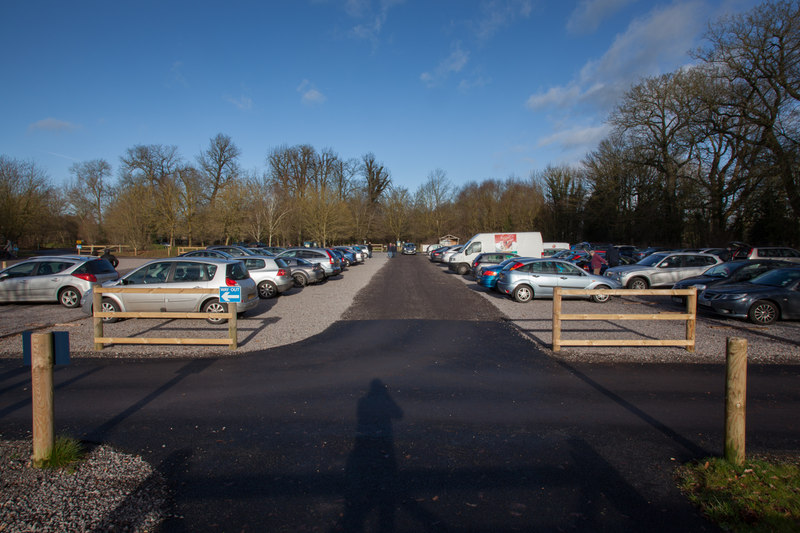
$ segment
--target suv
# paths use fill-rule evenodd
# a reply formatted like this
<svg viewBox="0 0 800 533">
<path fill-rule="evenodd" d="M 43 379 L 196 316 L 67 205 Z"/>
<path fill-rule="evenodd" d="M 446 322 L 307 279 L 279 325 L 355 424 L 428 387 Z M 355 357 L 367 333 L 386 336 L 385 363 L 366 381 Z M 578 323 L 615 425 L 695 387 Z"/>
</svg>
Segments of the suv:
<svg viewBox="0 0 800 533">
<path fill-rule="evenodd" d="M 739 260 L 740 259 L 776 259 L 795 262 L 800 262 L 800 252 L 794 249 L 786 247 L 738 247 L 733 253 L 731 259 Z"/>
<path fill-rule="evenodd" d="M 677 282 L 688 277 L 700 275 L 710 267 L 722 262 L 720 258 L 710 254 L 678 252 L 658 252 L 651 254 L 634 264 L 613 267 L 606 270 L 604 275 L 620 283 L 623 287 L 639 290 L 654 287 L 671 287 Z"/>
<path fill-rule="evenodd" d="M 75 308 L 80 305 L 81 297 L 96 284 L 119 279 L 119 275 L 110 262 L 102 258 L 72 255 L 44 256 L 36 257 L 20 262 L 0 271 L 0 302 L 59 302 L 67 308 Z"/>
<path fill-rule="evenodd" d="M 237 313 L 242 313 L 256 307 L 259 301 L 255 282 L 251 278 L 242 260 L 233 260 L 210 258 L 179 258 L 161 259 L 148 262 L 115 282 L 105 282 L 103 287 L 120 286 L 139 288 L 175 289 L 218 288 L 229 286 L 241 286 L 241 302 L 236 304 Z M 103 294 L 101 312 L 202 312 L 215 313 L 227 311 L 227 304 L 220 302 L 217 293 L 167 293 L 127 292 Z M 92 290 L 83 295 L 82 308 L 85 313 L 92 315 Z M 224 323 L 227 319 L 207 318 L 208 322 L 214 324 Z M 103 317 L 102 321 L 107 323 L 119 321 L 118 317 Z"/>
</svg>

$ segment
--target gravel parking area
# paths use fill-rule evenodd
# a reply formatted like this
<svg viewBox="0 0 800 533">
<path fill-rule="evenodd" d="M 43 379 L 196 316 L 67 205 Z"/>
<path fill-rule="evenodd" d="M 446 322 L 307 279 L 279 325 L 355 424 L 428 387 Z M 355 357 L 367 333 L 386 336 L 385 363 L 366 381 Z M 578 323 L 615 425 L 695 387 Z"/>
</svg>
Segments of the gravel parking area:
<svg viewBox="0 0 800 533">
<path fill-rule="evenodd" d="M 111 345 L 100 351 L 94 351 L 92 319 L 78 309 L 68 309 L 58 304 L 0 304 L 0 358 L 20 358 L 22 351 L 22 332 L 68 331 L 71 357 L 226 357 L 293 343 L 320 333 L 339 319 L 349 307 L 359 290 L 368 284 L 372 277 L 388 261 L 385 255 L 377 254 L 364 263 L 351 267 L 343 273 L 323 283 L 302 288 L 293 288 L 276 298 L 260 301 L 258 307 L 238 320 L 238 349 L 234 351 L 224 346 L 200 345 Z M 104 325 L 104 335 L 116 337 L 143 337 L 226 338 L 228 334 L 228 325 L 212 325 L 202 320 L 127 319 L 117 323 Z M 122 258 L 118 269 L 122 274 L 147 261 L 139 259 Z"/>
<path fill-rule="evenodd" d="M 769 326 L 757 326 L 746 321 L 715 316 L 700 312 L 696 325 L 696 344 L 694 353 L 680 347 L 562 347 L 559 352 L 552 352 L 552 323 L 553 303 L 551 299 L 543 299 L 525 303 L 518 303 L 508 296 L 481 287 L 471 278 L 455 275 L 445 268 L 440 275 L 458 276 L 470 290 L 476 291 L 498 308 L 516 327 L 521 334 L 555 357 L 564 360 L 579 362 L 692 363 L 725 363 L 726 338 L 737 337 L 748 339 L 748 361 L 755 363 L 800 364 L 800 321 L 780 321 Z M 685 321 L 643 321 L 637 320 L 614 321 L 563 321 L 561 339 L 685 339 Z M 682 312 L 686 308 L 672 302 L 669 296 L 631 297 L 614 297 L 606 303 L 599 304 L 583 299 L 563 300 L 562 313 L 588 314 L 597 313 L 633 314 Z"/>
</svg>

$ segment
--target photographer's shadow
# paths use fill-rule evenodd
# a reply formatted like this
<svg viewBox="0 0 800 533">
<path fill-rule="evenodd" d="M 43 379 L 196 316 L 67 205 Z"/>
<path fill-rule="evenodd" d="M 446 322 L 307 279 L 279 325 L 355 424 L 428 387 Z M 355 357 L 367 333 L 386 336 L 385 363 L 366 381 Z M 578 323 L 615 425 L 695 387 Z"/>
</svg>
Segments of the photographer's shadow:
<svg viewBox="0 0 800 533">
<path fill-rule="evenodd" d="M 371 511 L 377 512 L 375 531 L 390 532 L 395 530 L 395 516 L 399 498 L 398 481 L 398 467 L 395 453 L 392 420 L 403 418 L 403 411 L 390 396 L 384 383 L 378 379 L 374 379 L 367 394 L 359 399 L 357 407 L 357 428 L 354 447 L 347 460 L 345 475 L 346 480 L 345 507 L 341 523 L 337 530 L 351 532 L 363 532 Z"/>
</svg>

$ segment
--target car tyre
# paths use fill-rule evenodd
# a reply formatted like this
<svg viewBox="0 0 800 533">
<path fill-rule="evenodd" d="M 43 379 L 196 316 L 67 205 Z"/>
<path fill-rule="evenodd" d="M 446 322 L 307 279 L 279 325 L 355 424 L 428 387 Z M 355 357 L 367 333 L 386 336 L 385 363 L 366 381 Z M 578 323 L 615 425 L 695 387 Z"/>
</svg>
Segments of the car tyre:
<svg viewBox="0 0 800 533">
<path fill-rule="evenodd" d="M 297 287 L 304 287 L 308 284 L 308 280 L 306 276 L 304 274 L 300 273 L 295 273 L 297 274 L 293 274 L 294 285 Z"/>
<path fill-rule="evenodd" d="M 58 298 L 60 303 L 64 306 L 68 308 L 77 308 L 80 304 L 81 298 L 81 294 L 79 290 L 73 287 L 64 287 L 59 293 Z"/>
<path fill-rule="evenodd" d="M 104 297 L 101 301 L 101 312 L 120 312 L 120 308 L 116 301 Z M 101 319 L 103 323 L 115 323 L 121 320 L 120 318 L 116 317 L 104 317 Z"/>
<path fill-rule="evenodd" d="M 533 299 L 534 294 L 533 290 L 530 286 L 526 285 L 520 285 L 515 288 L 513 292 L 513 297 L 515 301 L 520 303 L 524 303 L 528 302 Z"/>
<path fill-rule="evenodd" d="M 645 290 L 649 288 L 649 284 L 648 284 L 647 280 L 641 277 L 635 277 L 629 281 L 627 285 L 627 288 L 635 290 Z"/>
<path fill-rule="evenodd" d="M 590 297 L 591 300 L 596 303 L 604 303 L 610 300 L 611 296 L 607 294 L 595 294 Z M 595 288 L 598 289 L 604 289 L 602 290 L 610 289 L 610 287 L 603 285 L 601 285 Z"/>
<path fill-rule="evenodd" d="M 462 275 L 466 275 L 469 270 L 469 266 L 465 265 L 462 264 L 457 267 L 457 274 Z"/>
<path fill-rule="evenodd" d="M 258 292 L 260 298 L 265 299 L 272 298 L 278 295 L 278 290 L 276 285 L 272 282 L 267 280 L 268 281 L 262 281 L 258 286 Z"/>
<path fill-rule="evenodd" d="M 222 313 L 228 311 L 227 305 L 221 302 L 217 299 L 212 299 L 203 304 L 202 312 L 209 313 Z M 211 324 L 223 324 L 227 322 L 227 319 L 221 318 L 207 318 L 206 321 Z"/>
<path fill-rule="evenodd" d="M 776 305 L 768 301 L 762 300 L 754 303 L 750 308 L 748 312 L 748 319 L 753 323 L 761 325 L 769 325 L 778 319 L 779 315 L 779 311 Z"/>
</svg>

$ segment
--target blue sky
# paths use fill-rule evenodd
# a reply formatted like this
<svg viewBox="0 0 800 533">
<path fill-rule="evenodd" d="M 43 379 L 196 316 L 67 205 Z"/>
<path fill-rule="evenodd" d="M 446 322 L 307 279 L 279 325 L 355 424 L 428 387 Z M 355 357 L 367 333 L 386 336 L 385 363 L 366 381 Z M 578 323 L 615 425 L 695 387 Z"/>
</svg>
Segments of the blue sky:
<svg viewBox="0 0 800 533">
<path fill-rule="evenodd" d="M 606 135 L 605 120 L 620 96 L 640 78 L 668 72 L 692 62 L 687 52 L 699 45 L 708 23 L 723 15 L 746 11 L 758 3 L 746 0 L 697 0 L 664 2 L 649 0 L 423 0 L 150 1 L 6 0 L 0 3 L 0 54 L 3 75 L 0 84 L 0 154 L 38 164 L 57 185 L 70 178 L 69 167 L 76 162 L 105 158 L 117 172 L 120 156 L 137 144 L 175 145 L 185 160 L 192 161 L 218 132 L 230 136 L 242 152 L 243 169 L 263 172 L 268 152 L 283 145 L 310 144 L 319 150 L 329 148 L 347 160 L 371 152 L 391 171 L 393 182 L 414 192 L 433 170 L 441 168 L 455 185 L 492 178 L 525 177 L 550 165 L 578 163 Z"/>
</svg>

